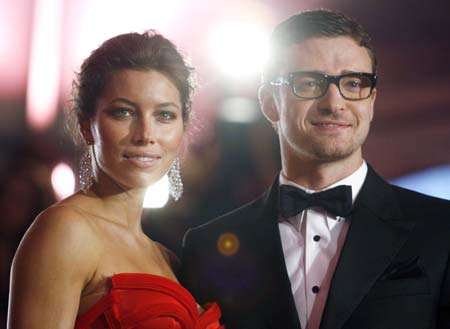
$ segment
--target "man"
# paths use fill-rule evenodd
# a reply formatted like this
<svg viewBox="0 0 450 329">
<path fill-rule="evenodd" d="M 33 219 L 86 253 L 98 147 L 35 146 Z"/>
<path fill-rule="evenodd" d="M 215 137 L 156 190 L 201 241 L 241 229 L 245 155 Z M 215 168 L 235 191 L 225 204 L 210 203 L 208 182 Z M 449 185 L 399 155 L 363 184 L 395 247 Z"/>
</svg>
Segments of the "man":
<svg viewBox="0 0 450 329">
<path fill-rule="evenodd" d="M 369 37 L 362 27 L 346 16 L 328 11 L 318 10 L 295 15 L 275 28 L 271 40 L 272 54 L 264 74 L 264 81 L 259 94 L 262 111 L 278 133 L 281 151 L 282 169 L 272 186 L 262 197 L 243 207 L 188 232 L 185 237 L 183 249 L 183 281 L 199 302 L 217 301 L 222 309 L 226 328 L 251 329 L 277 328 L 330 329 L 399 329 L 450 328 L 450 202 L 426 196 L 388 184 L 363 160 L 361 148 L 367 136 L 373 115 L 376 96 L 376 59 Z"/>
</svg>

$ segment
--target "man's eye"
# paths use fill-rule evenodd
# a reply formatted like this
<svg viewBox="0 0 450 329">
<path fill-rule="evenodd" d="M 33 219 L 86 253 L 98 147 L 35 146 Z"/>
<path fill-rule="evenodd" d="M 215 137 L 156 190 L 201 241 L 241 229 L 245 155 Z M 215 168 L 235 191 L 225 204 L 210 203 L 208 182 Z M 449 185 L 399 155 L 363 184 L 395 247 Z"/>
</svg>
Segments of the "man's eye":
<svg viewBox="0 0 450 329">
<path fill-rule="evenodd" d="M 316 80 L 310 79 L 305 79 L 297 82 L 297 88 L 301 89 L 305 89 L 314 88 L 318 86 L 319 84 L 320 83 Z"/>
<path fill-rule="evenodd" d="M 348 88 L 358 88 L 362 87 L 361 81 L 358 79 L 352 79 L 354 80 L 350 80 L 346 81 L 345 86 Z"/>
<path fill-rule="evenodd" d="M 305 86 L 314 87 L 318 84 L 317 81 L 313 80 L 309 80 L 311 81 L 305 81 L 304 84 Z"/>
</svg>

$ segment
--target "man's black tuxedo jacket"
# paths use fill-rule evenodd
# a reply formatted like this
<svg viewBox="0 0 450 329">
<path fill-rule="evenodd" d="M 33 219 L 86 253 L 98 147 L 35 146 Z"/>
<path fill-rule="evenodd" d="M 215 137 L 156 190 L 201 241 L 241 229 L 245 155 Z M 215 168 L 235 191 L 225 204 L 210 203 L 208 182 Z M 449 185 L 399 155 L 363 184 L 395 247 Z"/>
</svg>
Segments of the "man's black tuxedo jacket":
<svg viewBox="0 0 450 329">
<path fill-rule="evenodd" d="M 430 197 L 388 184 L 369 167 L 367 177 L 353 208 L 349 229 L 331 284 L 321 323 L 320 329 L 404 329 L 450 328 L 450 202 Z M 284 260 L 277 220 L 278 178 L 270 190 L 257 200 L 197 228 L 189 230 L 184 237 L 181 281 L 200 303 L 215 301 L 219 303 L 223 313 L 223 321 L 228 329 L 297 329 L 300 325 Z M 225 233 L 232 233 L 238 239 L 229 241 L 239 248 L 233 256 L 220 253 L 220 238 Z"/>
</svg>

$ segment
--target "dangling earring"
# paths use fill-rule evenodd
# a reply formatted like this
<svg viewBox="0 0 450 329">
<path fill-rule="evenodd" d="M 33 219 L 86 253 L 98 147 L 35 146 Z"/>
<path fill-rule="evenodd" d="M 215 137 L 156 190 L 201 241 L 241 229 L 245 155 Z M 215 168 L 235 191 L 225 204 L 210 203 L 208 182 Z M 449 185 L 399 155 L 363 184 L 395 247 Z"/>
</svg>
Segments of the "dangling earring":
<svg viewBox="0 0 450 329">
<path fill-rule="evenodd" d="M 179 157 L 177 156 L 173 162 L 168 172 L 169 186 L 169 193 L 175 201 L 179 201 L 178 200 L 181 196 L 183 192 L 183 184 L 181 179 L 180 170 L 180 166 Z"/>
<path fill-rule="evenodd" d="M 93 182 L 92 160 L 89 148 L 83 155 L 81 158 L 80 162 L 79 179 L 80 186 L 82 191 L 86 194 L 88 189 L 90 188 Z M 90 141 L 87 145 L 91 145 Z"/>
</svg>

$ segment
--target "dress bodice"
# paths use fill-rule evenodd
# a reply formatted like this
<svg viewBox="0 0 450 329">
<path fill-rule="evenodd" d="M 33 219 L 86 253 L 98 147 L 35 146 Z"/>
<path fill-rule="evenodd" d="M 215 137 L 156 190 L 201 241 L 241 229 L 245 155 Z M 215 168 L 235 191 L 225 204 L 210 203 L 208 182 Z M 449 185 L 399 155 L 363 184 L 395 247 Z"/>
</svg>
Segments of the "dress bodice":
<svg viewBox="0 0 450 329">
<path fill-rule="evenodd" d="M 214 303 L 208 304 L 204 313 L 198 314 L 197 305 L 191 294 L 177 282 L 161 276 L 149 274 L 135 273 L 122 273 L 113 275 L 111 279 L 111 290 L 87 311 L 77 317 L 75 329 L 123 329 L 127 328 L 142 329 L 221 329 L 218 319 L 222 316 L 218 305 Z"/>
</svg>

